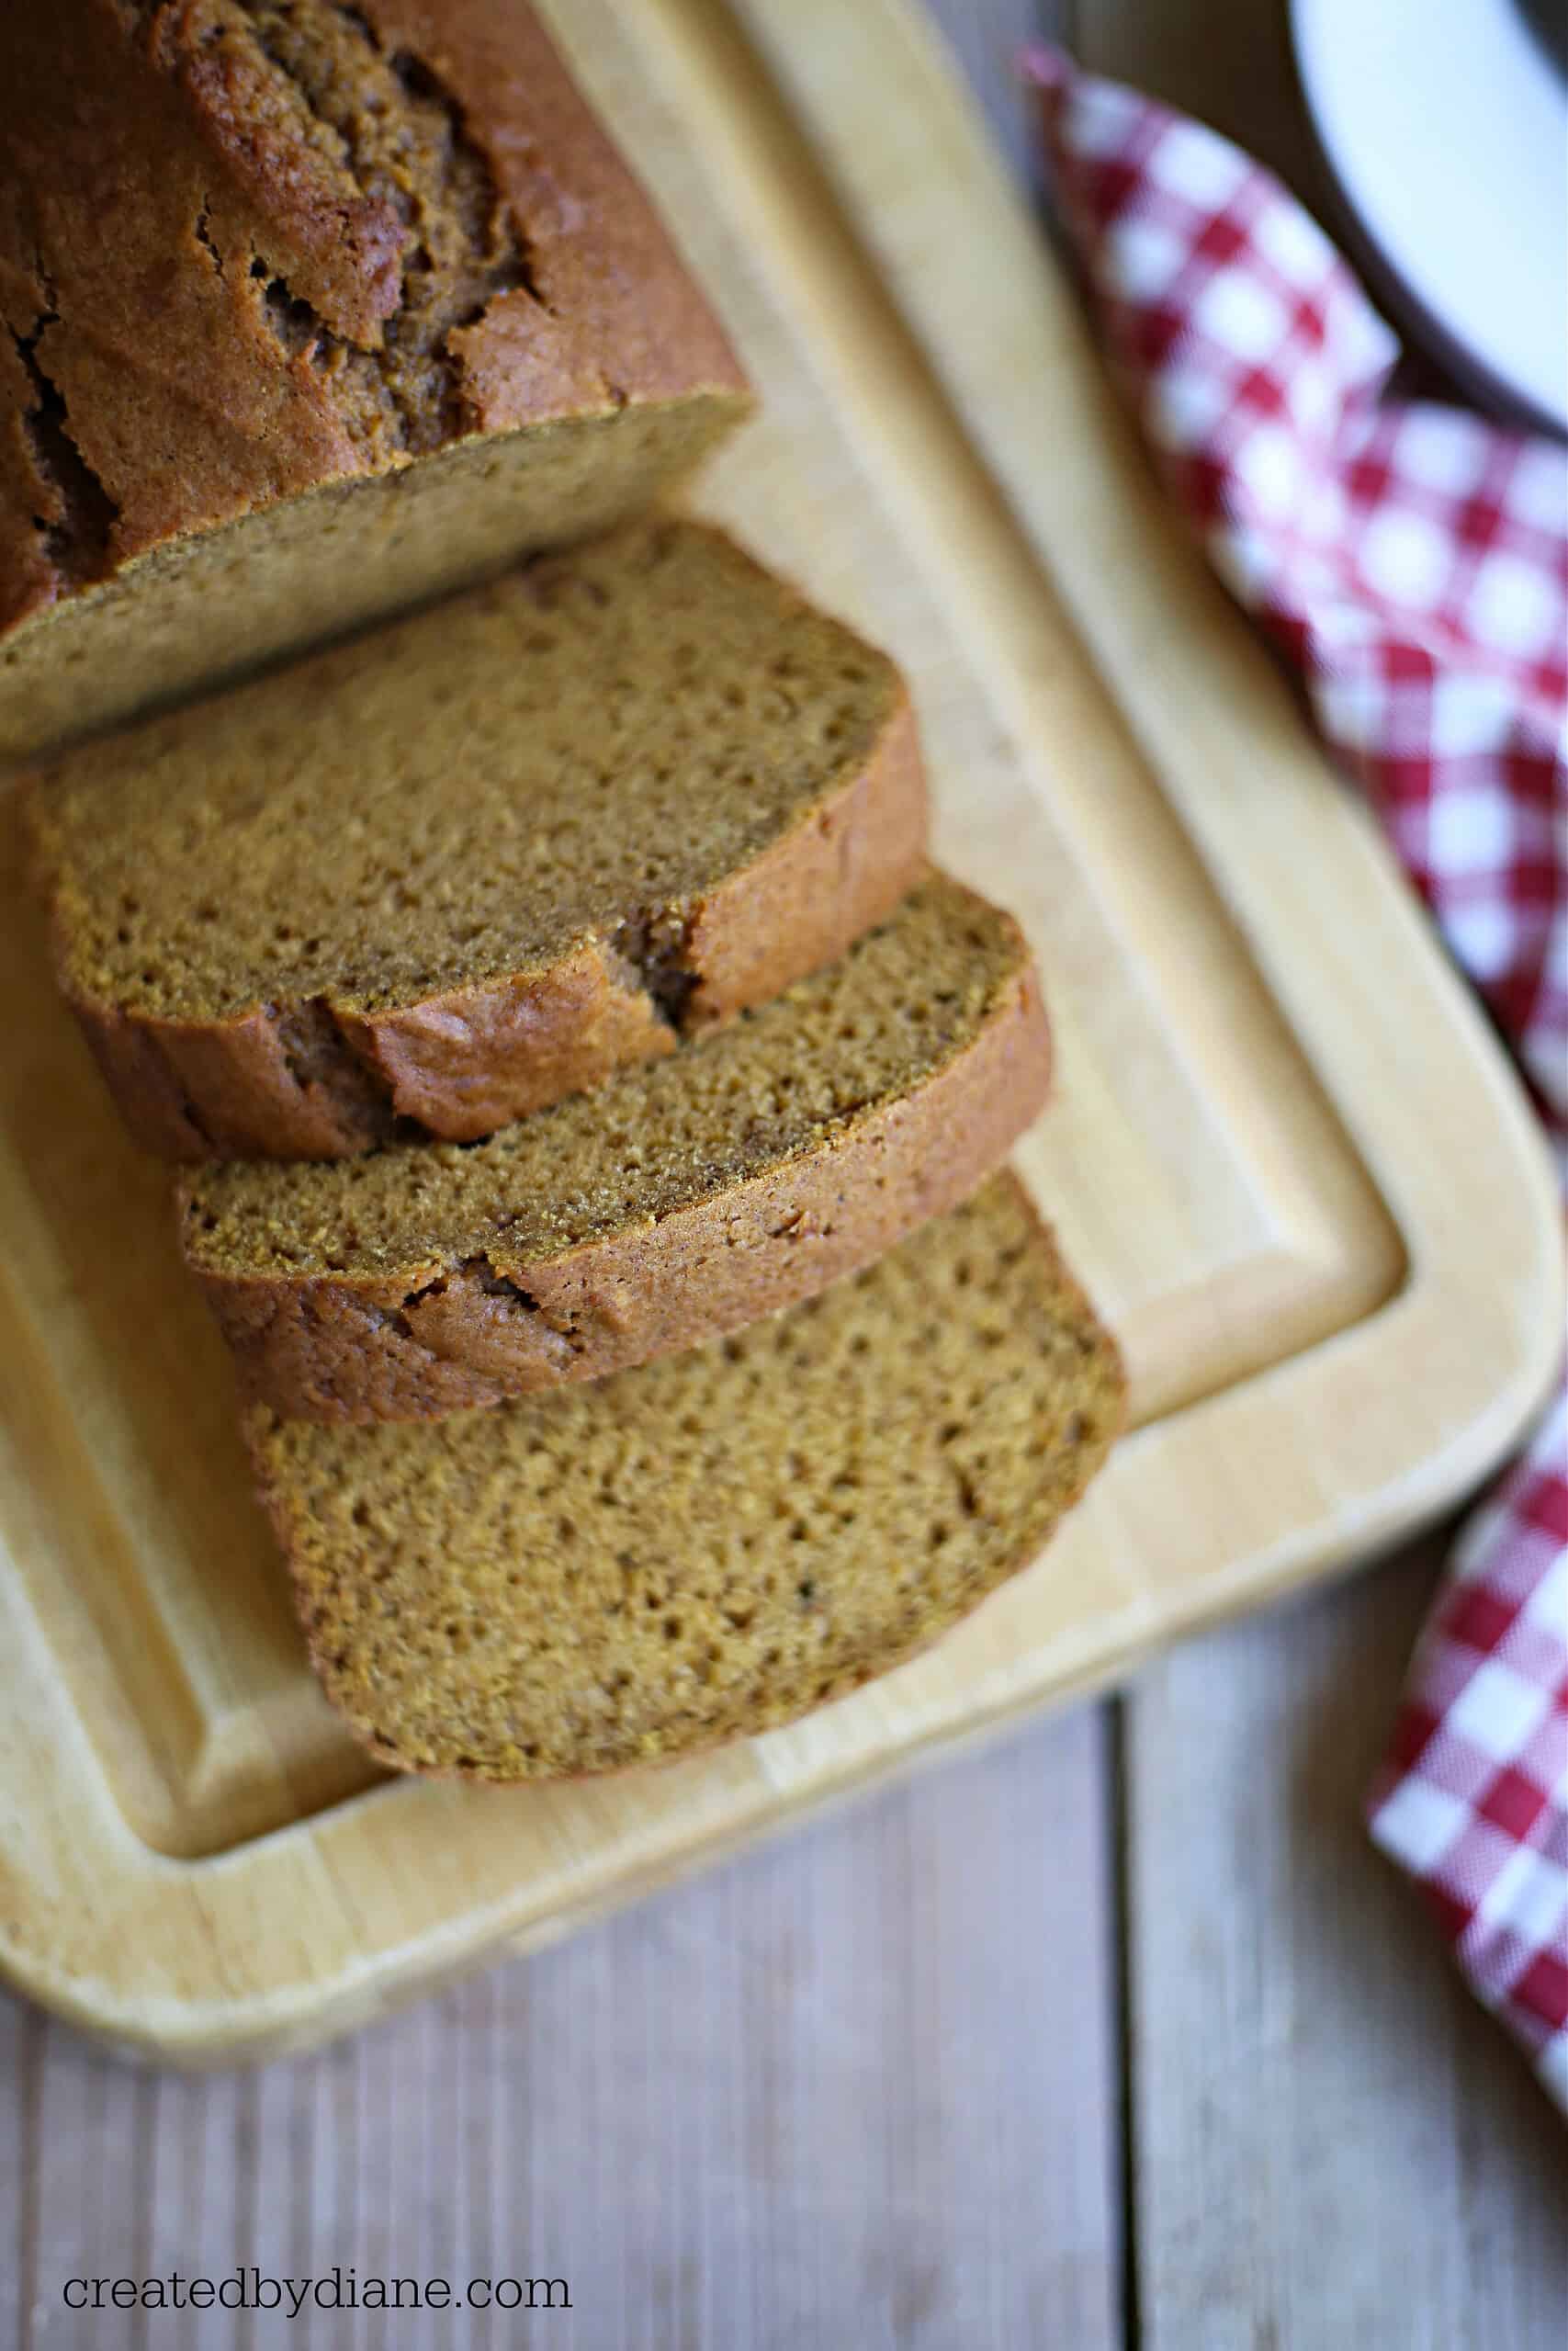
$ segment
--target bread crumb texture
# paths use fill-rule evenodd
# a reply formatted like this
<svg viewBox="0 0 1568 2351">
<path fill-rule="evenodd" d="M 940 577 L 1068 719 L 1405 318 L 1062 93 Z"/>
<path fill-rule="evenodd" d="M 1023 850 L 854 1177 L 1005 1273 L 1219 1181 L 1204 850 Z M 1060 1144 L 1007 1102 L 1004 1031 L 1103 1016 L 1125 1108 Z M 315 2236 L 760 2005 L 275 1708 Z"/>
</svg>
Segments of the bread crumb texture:
<svg viewBox="0 0 1568 2351">
<path fill-rule="evenodd" d="M 256 1011 L 375 1013 L 497 979 L 534 980 L 592 944 L 658 979 L 662 955 L 676 1014 L 687 916 L 722 883 L 834 805 L 872 757 L 903 700 L 893 664 L 761 570 L 719 533 L 675 521 L 633 527 L 571 555 L 547 559 L 420 616 L 75 753 L 38 777 L 30 811 L 53 904 L 61 979 L 71 995 L 154 1019 L 220 1021 Z"/>
<path fill-rule="evenodd" d="M 1031 1560 L 1095 1473 L 1122 1422 L 1125 1391 L 1118 1356 L 1012 1176 L 1003 1174 L 963 1208 L 820 1297 L 729 1339 L 600 1384 L 421 1426 L 326 1430 L 252 1410 L 245 1424 L 261 1488 L 288 1559 L 314 1664 L 330 1699 L 381 1761 L 401 1769 L 509 1781 L 609 1771 L 774 1727 L 892 1667 L 933 1640 Z"/>
<path fill-rule="evenodd" d="M 893 916 L 833 966 L 664 1060 L 622 1072 L 595 1093 L 561 1102 L 474 1145 L 399 1144 L 354 1160 L 321 1163 L 231 1163 L 194 1170 L 181 1188 L 187 1260 L 204 1275 L 428 1283 L 480 1257 L 498 1277 L 662 1218 L 835 1143 L 954 1062 L 1014 1000 L 1031 971 L 1028 948 L 1013 921 L 947 877 L 932 874 Z"/>
</svg>

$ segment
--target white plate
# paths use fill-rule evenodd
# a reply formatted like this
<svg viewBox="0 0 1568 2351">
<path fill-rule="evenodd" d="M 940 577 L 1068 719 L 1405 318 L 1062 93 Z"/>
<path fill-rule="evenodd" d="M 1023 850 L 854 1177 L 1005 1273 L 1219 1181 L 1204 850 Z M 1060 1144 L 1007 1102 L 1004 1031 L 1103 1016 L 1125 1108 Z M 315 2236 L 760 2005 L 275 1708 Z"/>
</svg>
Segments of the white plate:
<svg viewBox="0 0 1568 2351">
<path fill-rule="evenodd" d="M 1560 431 L 1568 431 L 1568 82 L 1525 13 L 1536 0 L 1292 0 L 1296 54 L 1305 96 L 1330 166 L 1371 243 L 1423 326 L 1455 371 Z"/>
</svg>

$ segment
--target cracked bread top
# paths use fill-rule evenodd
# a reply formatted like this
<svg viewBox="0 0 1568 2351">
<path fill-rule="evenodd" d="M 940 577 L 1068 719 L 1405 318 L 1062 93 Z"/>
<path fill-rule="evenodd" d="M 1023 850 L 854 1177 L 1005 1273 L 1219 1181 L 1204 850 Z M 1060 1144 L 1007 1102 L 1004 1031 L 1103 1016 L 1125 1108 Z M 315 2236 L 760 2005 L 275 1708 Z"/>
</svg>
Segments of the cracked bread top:
<svg viewBox="0 0 1568 2351">
<path fill-rule="evenodd" d="M 921 871 L 925 833 L 924 787 L 907 698 L 894 665 L 706 527 L 672 519 L 643 524 L 70 756 L 37 777 L 29 811 L 51 895 L 58 974 L 137 1133 L 184 1156 L 339 1157 L 405 1119 L 468 1140 L 790 984 L 885 917 Z M 166 1096 L 178 1091 L 180 1127 L 164 1134 Z"/>
<path fill-rule="evenodd" d="M 707 394 L 739 402 L 745 388 L 728 345 L 635 181 L 604 138 L 523 0 L 6 0 L 0 34 L 0 627 L 112 573 L 124 560 L 330 481 L 391 469 L 467 437 Z"/>
</svg>

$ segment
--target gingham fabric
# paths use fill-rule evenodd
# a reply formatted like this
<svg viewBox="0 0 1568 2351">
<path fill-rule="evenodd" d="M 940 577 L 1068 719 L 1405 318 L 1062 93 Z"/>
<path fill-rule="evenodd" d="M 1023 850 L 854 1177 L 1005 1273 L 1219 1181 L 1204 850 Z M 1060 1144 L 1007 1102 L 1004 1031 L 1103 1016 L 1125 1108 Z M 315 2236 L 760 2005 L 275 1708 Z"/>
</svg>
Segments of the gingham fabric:
<svg viewBox="0 0 1568 2351">
<path fill-rule="evenodd" d="M 1217 135 L 1130 90 L 1077 72 L 1057 51 L 1032 50 L 1024 62 L 1041 94 L 1055 198 L 1080 260 L 1109 351 L 1158 465 L 1232 592 L 1297 665 L 1324 737 L 1369 796 L 1448 942 L 1514 1048 L 1568 1170 L 1568 453 L 1460 410 L 1383 397 L 1399 345 L 1331 243 L 1273 176 Z M 1390 1753 L 1368 1803 L 1372 1836 L 1420 1884 L 1474 1990 L 1526 2043 L 1551 2094 L 1568 2110 L 1568 1399 L 1562 1394 L 1531 1446 L 1466 1527 L 1416 1654 Z"/>
</svg>

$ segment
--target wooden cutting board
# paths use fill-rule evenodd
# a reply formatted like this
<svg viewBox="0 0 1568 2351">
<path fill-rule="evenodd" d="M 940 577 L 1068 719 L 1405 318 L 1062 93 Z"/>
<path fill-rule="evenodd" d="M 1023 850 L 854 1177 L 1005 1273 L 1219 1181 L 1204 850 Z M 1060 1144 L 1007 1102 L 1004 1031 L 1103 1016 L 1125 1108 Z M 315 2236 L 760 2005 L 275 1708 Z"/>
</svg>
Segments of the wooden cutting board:
<svg viewBox="0 0 1568 2351">
<path fill-rule="evenodd" d="M 47 983 L 7 840 L 0 960 L 9 1012 L 0 1062 L 0 1708 L 8 1800 L 0 1813 L 0 1965 L 19 1987 L 123 2045 L 185 2062 L 256 2053 L 341 2029 L 503 1943 L 535 1943 L 815 1805 L 1123 1668 L 1152 1645 L 1369 1552 L 1458 1498 L 1502 1454 L 1543 1392 L 1561 1328 L 1560 1234 L 1546 1163 L 1516 1086 L 1364 818 L 1308 741 L 1287 691 L 1166 514 L 1098 373 L 1060 276 L 908 0 L 549 0 L 547 13 L 580 77 L 661 200 L 742 344 L 767 411 L 711 478 L 702 504 L 897 653 L 914 678 L 950 864 L 1021 914 L 1037 945 L 1059 1033 L 1060 1093 L 1019 1159 L 1128 1351 L 1137 1428 L 1050 1553 L 932 1655 L 797 1727 L 693 1764 L 618 1781 L 504 1792 L 381 1780 L 338 1731 L 305 1671 L 270 1541 L 247 1493 L 222 1349 L 179 1277 L 163 1177 L 120 1139 Z"/>
</svg>

